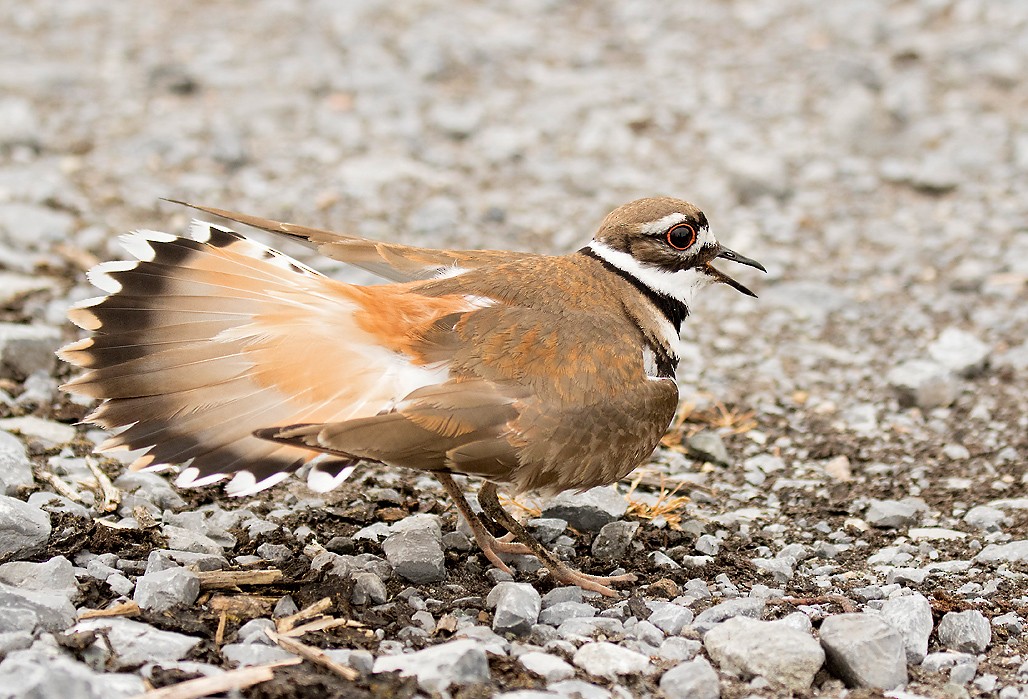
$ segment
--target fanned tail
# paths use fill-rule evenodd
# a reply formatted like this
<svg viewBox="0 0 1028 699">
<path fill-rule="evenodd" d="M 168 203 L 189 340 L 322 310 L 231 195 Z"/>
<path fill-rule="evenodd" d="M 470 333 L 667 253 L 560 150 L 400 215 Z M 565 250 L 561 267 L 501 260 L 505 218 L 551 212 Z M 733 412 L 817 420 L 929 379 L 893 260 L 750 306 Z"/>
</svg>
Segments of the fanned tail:
<svg viewBox="0 0 1028 699">
<path fill-rule="evenodd" d="M 131 467 L 155 469 L 172 464 L 185 464 L 177 484 L 196 487 L 233 477 L 226 490 L 235 495 L 248 494 L 277 483 L 321 452 L 259 439 L 255 430 L 302 421 L 358 417 L 381 411 L 393 397 L 389 391 L 374 391 L 381 384 L 374 364 L 339 347 L 341 337 L 362 335 L 353 322 L 354 305 L 345 285 L 330 280 L 289 257 L 222 227 L 195 221 L 191 239 L 145 230 L 122 238 L 134 260 L 103 263 L 89 272 L 88 279 L 108 295 L 80 302 L 68 312 L 71 320 L 94 335 L 62 347 L 57 356 L 86 371 L 62 388 L 103 402 L 85 419 L 108 429 L 124 428 L 101 445 L 100 450 L 148 449 Z M 316 463 L 310 482 L 320 490 L 336 486 L 354 469 L 351 460 Z"/>
</svg>

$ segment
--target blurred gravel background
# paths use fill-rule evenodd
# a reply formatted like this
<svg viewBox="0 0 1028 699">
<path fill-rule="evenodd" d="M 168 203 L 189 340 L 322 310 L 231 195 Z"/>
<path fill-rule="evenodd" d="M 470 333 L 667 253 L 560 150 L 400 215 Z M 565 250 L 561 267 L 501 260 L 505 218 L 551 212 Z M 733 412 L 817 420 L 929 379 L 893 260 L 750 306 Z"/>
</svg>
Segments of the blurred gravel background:
<svg viewBox="0 0 1028 699">
<path fill-rule="evenodd" d="M 0 486 L 0 696 L 111 697 L 290 656 L 262 635 L 299 607 L 329 596 L 328 614 L 365 622 L 371 636 L 322 631 L 301 637 L 361 673 L 354 681 L 309 663 L 242 691 L 246 696 L 365 695 L 543 696 L 876 696 L 845 687 L 880 687 L 896 697 L 1028 696 L 1028 474 L 1028 3 L 1018 0 L 627 2 L 404 2 L 0 0 Z M 536 526 L 562 552 L 598 573 L 611 558 L 643 576 L 617 605 L 569 591 L 510 585 L 463 549 L 467 542 L 433 481 L 374 468 L 326 500 L 293 483 L 243 503 L 170 489 L 160 477 L 122 476 L 116 461 L 85 459 L 97 434 L 71 425 L 86 412 L 55 389 L 68 375 L 51 352 L 78 334 L 63 318 L 68 304 L 91 295 L 83 270 L 121 255 L 115 236 L 136 227 L 183 232 L 191 214 L 161 196 L 420 245 L 569 251 L 583 245 L 607 210 L 653 193 L 684 197 L 703 208 L 722 242 L 766 264 L 770 275 L 752 281 L 756 302 L 725 288 L 703 294 L 683 332 L 692 352 L 681 368 L 682 418 L 627 501 L 609 491 L 547 507 Z M 218 592 L 210 571 L 282 570 L 279 580 Z M 693 500 L 664 513 L 660 483 Z M 126 614 L 78 621 L 83 610 L 112 607 Z M 318 269 L 361 278 L 321 259 Z M 429 573 L 408 564 L 430 554 Z M 244 612 L 241 596 L 264 601 Z"/>
</svg>

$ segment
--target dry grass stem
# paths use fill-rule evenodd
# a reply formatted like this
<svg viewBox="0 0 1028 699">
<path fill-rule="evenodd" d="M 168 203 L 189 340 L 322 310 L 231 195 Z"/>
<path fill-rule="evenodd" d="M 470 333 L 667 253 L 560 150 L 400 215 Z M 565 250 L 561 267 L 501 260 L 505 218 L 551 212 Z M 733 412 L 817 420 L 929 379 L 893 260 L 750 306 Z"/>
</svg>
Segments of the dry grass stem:
<svg viewBox="0 0 1028 699">
<path fill-rule="evenodd" d="M 77 618 L 81 620 L 96 618 L 117 617 L 125 617 L 138 615 L 141 611 L 137 603 L 133 601 L 121 603 L 106 609 L 97 610 L 89 609 L 82 611 Z"/>
<path fill-rule="evenodd" d="M 302 658 L 324 667 L 348 681 L 354 681 L 359 677 L 359 673 L 353 669 L 335 662 L 323 650 L 304 644 L 297 640 L 277 633 L 269 629 L 265 629 L 266 635 L 283 649 Z"/>
<path fill-rule="evenodd" d="M 202 589 L 224 589 L 233 588 L 243 585 L 267 585 L 276 583 L 284 577 L 282 571 L 275 569 L 266 569 L 264 570 L 238 571 L 202 571 L 198 573 Z"/>
<path fill-rule="evenodd" d="M 274 679 L 273 669 L 277 667 L 299 664 L 301 659 L 297 658 L 270 664 L 243 668 L 208 677 L 202 677 L 146 692 L 132 699 L 195 699 L 247 688 Z"/>
<path fill-rule="evenodd" d="M 322 616 L 324 612 L 332 607 L 332 602 L 331 598 L 325 597 L 305 608 L 289 616 L 283 617 L 276 622 L 276 628 L 279 633 L 285 633 L 291 630 L 301 622 L 316 618 Z"/>
</svg>

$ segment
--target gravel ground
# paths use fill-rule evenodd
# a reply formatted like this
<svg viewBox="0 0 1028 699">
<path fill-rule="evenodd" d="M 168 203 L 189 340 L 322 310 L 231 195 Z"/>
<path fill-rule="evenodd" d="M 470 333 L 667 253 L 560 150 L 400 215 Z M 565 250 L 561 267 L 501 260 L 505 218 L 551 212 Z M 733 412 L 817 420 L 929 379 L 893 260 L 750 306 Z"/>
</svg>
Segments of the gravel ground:
<svg viewBox="0 0 1028 699">
<path fill-rule="evenodd" d="M 0 696 L 118 697 L 249 666 L 322 653 L 317 660 L 252 672 L 243 696 L 666 697 L 1028 697 L 1028 89 L 1028 4 L 1017 0 L 832 3 L 798 0 L 715 2 L 343 2 L 289 0 L 135 3 L 0 0 L 0 489 Z M 243 501 L 224 498 L 217 488 L 176 492 L 161 475 L 124 473 L 122 463 L 89 455 L 98 434 L 74 423 L 88 410 L 56 390 L 68 374 L 51 352 L 77 333 L 63 318 L 69 304 L 93 294 L 82 273 L 98 260 L 120 257 L 115 236 L 136 226 L 182 232 L 190 215 L 161 196 L 424 245 L 567 251 L 583 243 L 609 208 L 652 193 L 682 196 L 702 206 L 723 242 L 767 265 L 756 302 L 725 288 L 706 292 L 683 332 L 691 352 L 679 374 L 684 406 L 663 447 L 630 484 L 551 502 L 517 501 L 539 538 L 589 572 L 634 569 L 641 580 L 613 601 L 553 585 L 522 560 L 514 583 L 484 564 L 433 479 L 370 466 L 337 491 L 317 498 L 297 481 Z M 337 264 L 319 262 L 318 268 L 359 280 Z"/>
</svg>

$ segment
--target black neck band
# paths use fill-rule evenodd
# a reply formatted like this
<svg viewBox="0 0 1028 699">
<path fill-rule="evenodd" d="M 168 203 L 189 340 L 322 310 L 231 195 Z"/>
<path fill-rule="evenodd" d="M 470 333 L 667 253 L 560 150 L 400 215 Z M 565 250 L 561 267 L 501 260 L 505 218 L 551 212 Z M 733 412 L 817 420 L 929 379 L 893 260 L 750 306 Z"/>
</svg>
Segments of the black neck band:
<svg viewBox="0 0 1028 699">
<path fill-rule="evenodd" d="M 682 323 L 689 314 L 689 310 L 685 303 L 666 294 L 656 291 L 631 274 L 606 260 L 589 247 L 582 247 L 578 252 L 599 261 L 605 268 L 619 276 L 631 284 L 650 300 L 659 311 L 672 325 L 676 332 L 680 332 Z"/>
</svg>

